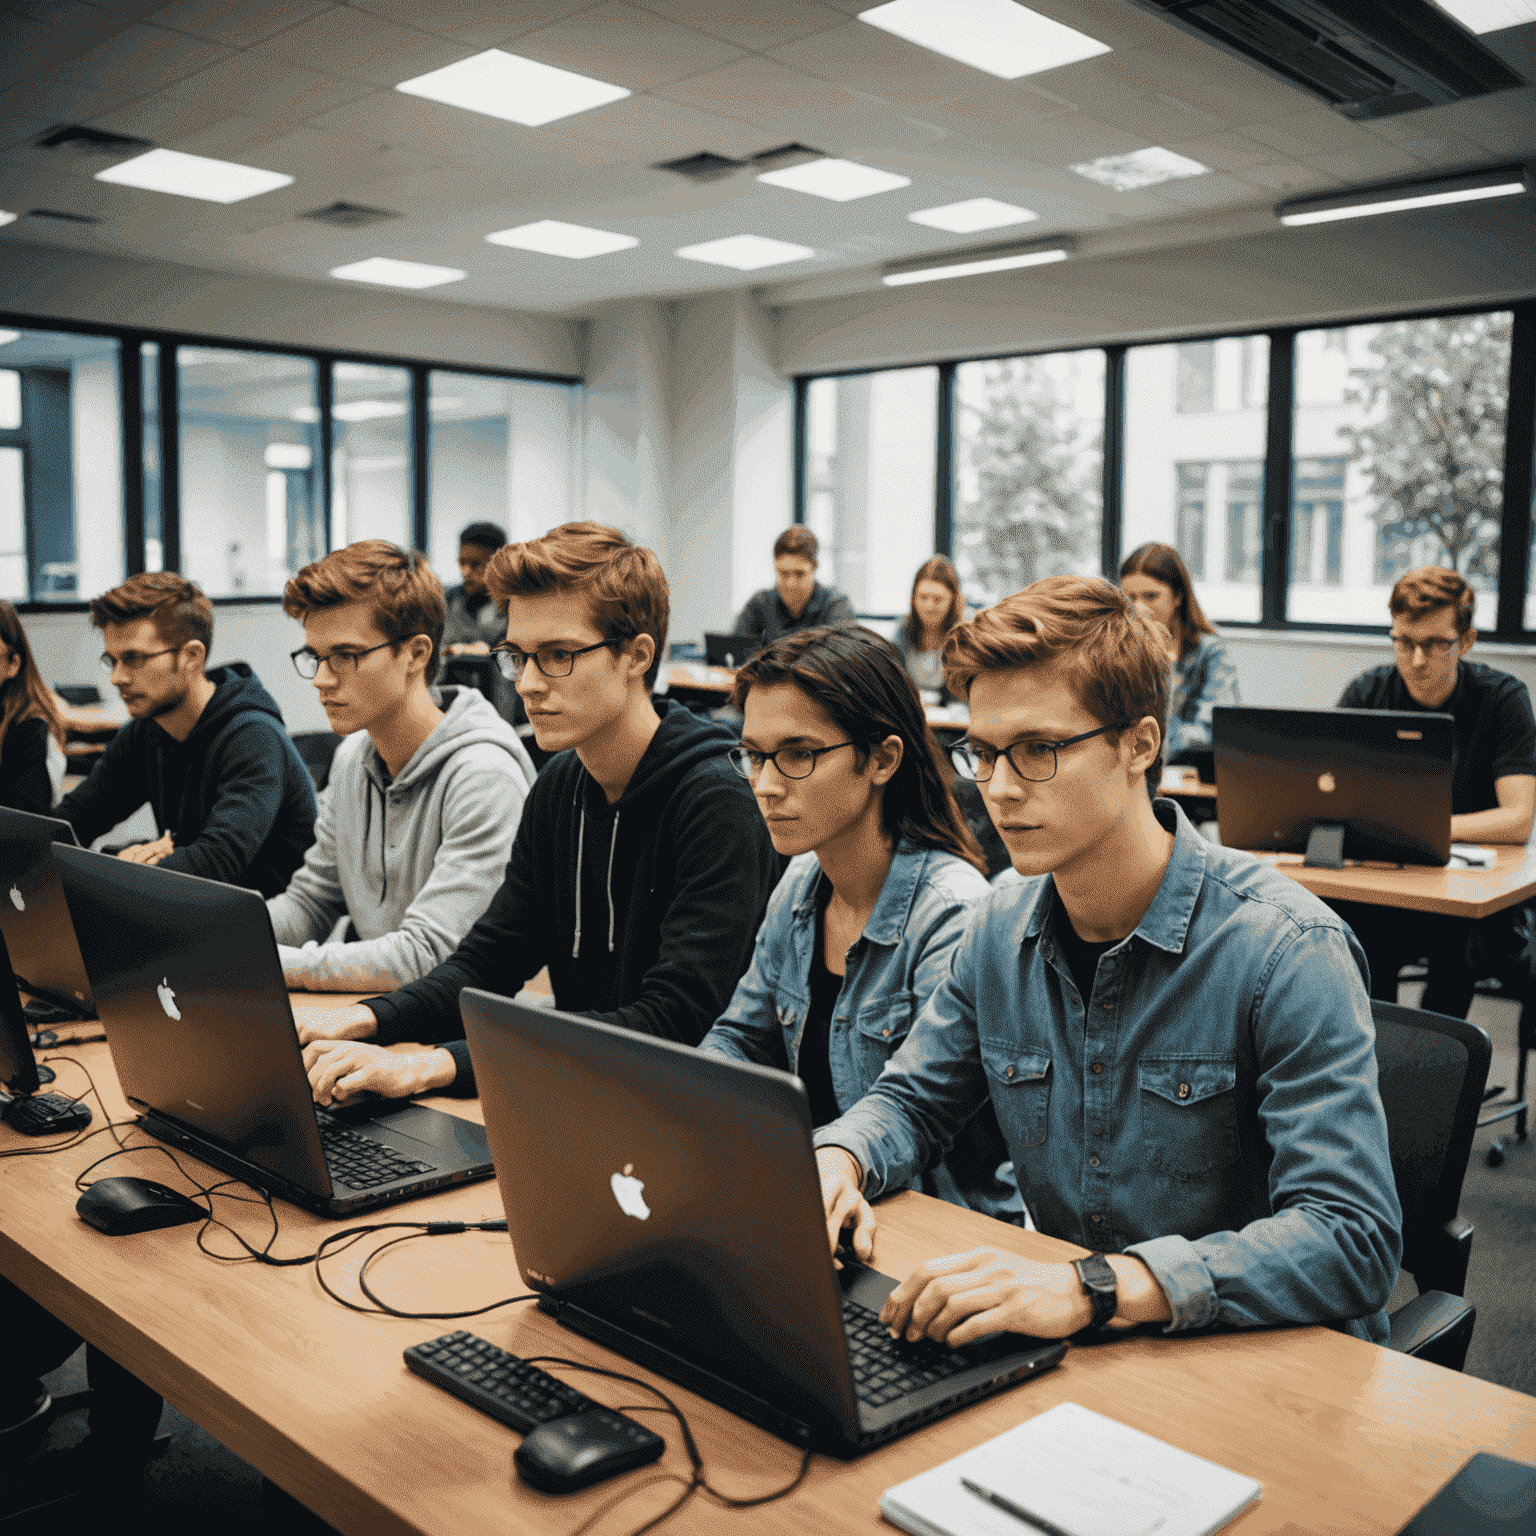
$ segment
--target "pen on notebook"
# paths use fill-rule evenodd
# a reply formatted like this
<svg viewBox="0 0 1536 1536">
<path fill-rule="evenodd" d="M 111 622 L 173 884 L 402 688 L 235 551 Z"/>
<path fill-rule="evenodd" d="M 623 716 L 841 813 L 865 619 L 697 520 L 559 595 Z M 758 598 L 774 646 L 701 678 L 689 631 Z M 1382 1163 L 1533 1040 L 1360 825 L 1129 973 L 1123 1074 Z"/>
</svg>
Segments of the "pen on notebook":
<svg viewBox="0 0 1536 1536">
<path fill-rule="evenodd" d="M 998 1493 L 962 1476 L 960 1480 L 962 1486 L 975 1495 L 1018 1519 L 1031 1525 L 1050 1536 L 1075 1536 L 1070 1532 Z"/>
</svg>

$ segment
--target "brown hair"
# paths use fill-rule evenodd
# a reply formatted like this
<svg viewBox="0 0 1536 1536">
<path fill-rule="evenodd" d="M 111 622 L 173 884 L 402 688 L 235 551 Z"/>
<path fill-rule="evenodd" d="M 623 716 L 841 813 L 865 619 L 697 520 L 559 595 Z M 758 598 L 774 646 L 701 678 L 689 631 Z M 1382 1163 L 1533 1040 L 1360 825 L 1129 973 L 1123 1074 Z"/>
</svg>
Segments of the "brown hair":
<svg viewBox="0 0 1536 1536">
<path fill-rule="evenodd" d="M 731 702 L 741 710 L 753 685 L 793 684 L 826 711 L 838 729 L 858 745 L 861 769 L 869 749 L 894 734 L 905 744 L 902 761 L 882 792 L 882 825 L 892 839 L 954 854 L 985 873 L 985 860 L 955 801 L 937 742 L 927 723 L 922 702 L 899 653 L 885 638 L 862 626 L 817 626 L 792 634 L 768 646 L 738 670 Z"/>
<path fill-rule="evenodd" d="M 213 612 L 210 602 L 197 585 L 174 572 L 161 571 L 136 574 L 117 587 L 95 598 L 90 604 L 91 622 L 98 628 L 150 619 L 167 645 L 181 647 L 195 640 L 202 642 L 205 652 L 210 649 L 213 631 Z"/>
<path fill-rule="evenodd" d="M 442 586 L 423 555 L 378 538 L 353 543 L 303 567 L 285 586 L 282 605 L 289 616 L 302 621 L 310 613 L 351 603 L 366 602 L 373 625 L 396 647 L 417 635 L 426 635 L 433 644 L 423 676 L 429 686 L 437 676 L 446 608 Z"/>
<path fill-rule="evenodd" d="M 925 580 L 939 583 L 951 590 L 952 600 L 942 628 L 947 632 L 964 618 L 965 604 L 957 571 L 952 562 L 946 556 L 936 555 L 921 564 L 914 578 L 908 616 L 903 622 L 907 639 L 914 644 L 922 639 L 923 626 L 916 609 L 915 601 L 917 586 Z"/>
<path fill-rule="evenodd" d="M 947 684 L 951 692 L 967 699 L 973 679 L 981 672 L 1060 663 L 1077 698 L 1101 725 L 1128 725 L 1152 715 L 1165 737 L 1169 691 L 1168 633 L 1162 624 L 1143 615 L 1119 589 L 1101 579 L 1062 575 L 1044 578 L 952 629 L 942 652 Z"/>
<path fill-rule="evenodd" d="M 655 657 L 644 678 L 648 687 L 654 685 L 664 652 L 670 613 L 670 590 L 659 560 L 652 550 L 634 544 L 619 530 L 592 520 L 559 525 L 538 539 L 505 545 L 491 559 L 484 578 L 500 612 L 505 614 L 510 597 L 558 593 L 583 596 L 588 604 L 593 623 L 609 640 L 626 641 L 646 633 L 655 640 Z"/>
<path fill-rule="evenodd" d="M 786 555 L 806 558 L 813 563 L 819 563 L 819 541 L 810 528 L 803 524 L 792 524 L 779 535 L 773 544 L 773 556 L 774 560 Z"/>
<path fill-rule="evenodd" d="M 66 730 L 54 693 L 43 681 L 35 663 L 25 631 L 13 604 L 0 599 L 0 642 L 21 660 L 15 677 L 0 686 L 0 742 L 8 735 L 13 725 L 23 720 L 36 718 L 44 721 L 49 732 L 63 748 L 66 741 Z"/>
<path fill-rule="evenodd" d="M 1397 580 L 1389 596 L 1389 612 L 1395 617 L 1406 617 L 1415 620 L 1440 607 L 1453 606 L 1458 636 L 1466 634 L 1472 626 L 1475 606 L 1475 592 L 1456 571 L 1441 566 L 1426 566 L 1409 571 Z"/>
<path fill-rule="evenodd" d="M 1177 610 L 1184 634 L 1183 649 L 1188 650 L 1199 634 L 1217 634 L 1216 630 L 1201 608 L 1186 566 L 1175 548 L 1165 543 L 1147 542 L 1138 547 L 1122 562 L 1120 573 L 1122 581 L 1127 575 L 1142 574 L 1160 582 L 1172 589 L 1177 605 Z"/>
</svg>

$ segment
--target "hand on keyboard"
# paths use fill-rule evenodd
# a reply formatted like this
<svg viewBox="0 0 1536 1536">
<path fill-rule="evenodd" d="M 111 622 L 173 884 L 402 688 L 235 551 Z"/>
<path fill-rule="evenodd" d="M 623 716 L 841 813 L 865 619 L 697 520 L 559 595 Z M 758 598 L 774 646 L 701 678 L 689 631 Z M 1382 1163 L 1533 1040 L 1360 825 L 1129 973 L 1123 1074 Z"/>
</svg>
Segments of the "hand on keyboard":
<svg viewBox="0 0 1536 1536">
<path fill-rule="evenodd" d="M 458 1072 L 453 1058 L 446 1050 L 434 1049 L 417 1052 L 398 1052 L 360 1041 L 316 1040 L 304 1047 L 303 1058 L 316 1104 L 346 1103 L 365 1091 L 389 1098 L 400 1098 L 451 1086 Z"/>
</svg>

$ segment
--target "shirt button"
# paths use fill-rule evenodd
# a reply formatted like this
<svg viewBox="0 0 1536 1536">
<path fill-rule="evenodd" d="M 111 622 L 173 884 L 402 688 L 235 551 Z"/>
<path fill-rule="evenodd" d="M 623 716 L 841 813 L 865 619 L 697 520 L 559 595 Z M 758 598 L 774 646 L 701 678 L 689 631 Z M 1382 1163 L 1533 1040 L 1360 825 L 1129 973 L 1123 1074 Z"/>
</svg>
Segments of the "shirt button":
<svg viewBox="0 0 1536 1536">
<path fill-rule="evenodd" d="M 1100 1165 L 1100 1159 L 1096 1156 L 1090 1156 L 1088 1160 L 1089 1167 L 1096 1168 Z"/>
<path fill-rule="evenodd" d="M 1006 1070 L 1005 1076 L 1011 1079 L 1015 1074 L 1015 1067 L 1009 1066 Z"/>
<path fill-rule="evenodd" d="M 1107 1000 L 1102 1004 L 1103 1008 L 1107 1010 L 1111 1009 L 1113 1005 L 1111 1000 Z"/>
<path fill-rule="evenodd" d="M 891 1031 L 887 1028 L 882 1029 L 882 1037 L 889 1037 Z"/>
<path fill-rule="evenodd" d="M 1096 1214 L 1091 1217 L 1092 1224 L 1100 1224 L 1102 1221 L 1102 1217 Z"/>
<path fill-rule="evenodd" d="M 1103 1136 L 1104 1132 L 1104 1128 L 1102 1124 L 1098 1123 L 1094 1123 L 1091 1128 L 1093 1136 Z"/>
<path fill-rule="evenodd" d="M 1182 1100 L 1188 1098 L 1190 1093 L 1190 1086 L 1186 1083 L 1181 1083 L 1178 1088 L 1177 1092 L 1178 1098 Z"/>
<path fill-rule="evenodd" d="M 1099 1062 L 1094 1062 L 1091 1067 L 1091 1071 L 1096 1075 L 1102 1074 L 1104 1070 L 1104 1065 Z"/>
</svg>

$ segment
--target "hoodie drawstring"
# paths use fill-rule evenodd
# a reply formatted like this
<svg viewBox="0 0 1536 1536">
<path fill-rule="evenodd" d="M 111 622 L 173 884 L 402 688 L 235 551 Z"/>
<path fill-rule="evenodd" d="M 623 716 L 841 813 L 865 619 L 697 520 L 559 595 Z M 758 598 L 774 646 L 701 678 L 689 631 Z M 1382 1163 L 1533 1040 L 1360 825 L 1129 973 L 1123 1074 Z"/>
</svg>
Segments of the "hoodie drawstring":
<svg viewBox="0 0 1536 1536">
<path fill-rule="evenodd" d="M 572 952 L 572 959 L 578 959 L 582 928 L 582 906 L 581 875 L 584 843 L 585 815 L 584 806 L 580 811 L 575 889 L 575 931 Z"/>
<path fill-rule="evenodd" d="M 612 871 L 616 846 L 616 840 L 619 823 L 619 813 L 615 811 L 610 846 L 610 852 L 607 869 L 606 885 L 609 915 L 608 950 L 610 955 L 614 950 L 615 913 L 611 881 Z"/>
<path fill-rule="evenodd" d="M 378 902 L 382 906 L 387 898 L 388 884 L 387 861 L 387 804 L 383 791 L 379 791 L 381 803 L 381 871 L 382 887 Z M 371 776 L 365 773 L 365 827 L 363 844 L 365 852 L 369 844 L 371 832 L 372 799 L 377 788 Z"/>
</svg>

